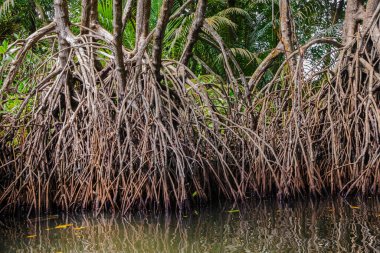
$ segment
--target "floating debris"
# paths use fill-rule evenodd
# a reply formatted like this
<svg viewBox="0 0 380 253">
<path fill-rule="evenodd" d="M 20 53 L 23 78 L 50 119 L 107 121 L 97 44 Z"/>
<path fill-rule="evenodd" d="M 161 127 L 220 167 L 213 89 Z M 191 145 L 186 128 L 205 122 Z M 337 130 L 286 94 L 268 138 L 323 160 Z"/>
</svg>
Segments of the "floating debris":
<svg viewBox="0 0 380 253">
<path fill-rule="evenodd" d="M 73 227 L 73 230 L 81 230 L 87 227 L 82 226 L 80 227 Z"/>
<path fill-rule="evenodd" d="M 56 229 L 63 229 L 73 226 L 73 224 L 63 224 L 55 226 Z"/>
</svg>

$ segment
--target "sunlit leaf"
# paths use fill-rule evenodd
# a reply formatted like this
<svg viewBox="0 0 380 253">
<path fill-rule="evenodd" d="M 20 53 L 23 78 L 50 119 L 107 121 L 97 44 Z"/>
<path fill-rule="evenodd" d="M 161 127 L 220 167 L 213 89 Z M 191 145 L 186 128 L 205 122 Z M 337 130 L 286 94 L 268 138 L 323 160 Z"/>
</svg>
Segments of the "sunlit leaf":
<svg viewBox="0 0 380 253">
<path fill-rule="evenodd" d="M 196 191 L 192 193 L 192 197 L 194 197 L 198 195 L 198 192 Z"/>
<path fill-rule="evenodd" d="M 360 209 L 360 207 L 358 206 L 354 206 L 350 205 L 350 208 L 353 209 Z"/>
<path fill-rule="evenodd" d="M 29 235 L 25 237 L 27 238 L 34 238 L 38 235 L 34 234 L 33 235 Z"/>
<path fill-rule="evenodd" d="M 236 213 L 240 212 L 240 210 L 236 209 L 232 209 L 226 212 L 231 213 Z"/>
</svg>

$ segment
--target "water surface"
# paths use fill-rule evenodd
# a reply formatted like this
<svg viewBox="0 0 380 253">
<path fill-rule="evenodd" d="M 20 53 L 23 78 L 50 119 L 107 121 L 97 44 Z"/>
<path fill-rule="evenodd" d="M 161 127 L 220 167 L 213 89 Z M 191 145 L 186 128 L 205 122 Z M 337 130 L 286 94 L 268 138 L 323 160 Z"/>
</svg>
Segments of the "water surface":
<svg viewBox="0 0 380 253">
<path fill-rule="evenodd" d="M 31 218 L 0 218 L 0 252 L 160 252 L 318 252 L 380 252 L 380 200 L 369 198 L 364 201 L 359 199 L 310 202 L 297 202 L 289 204 L 280 204 L 274 201 L 263 201 L 243 207 L 231 206 L 202 208 L 194 210 L 190 213 L 169 215 L 137 214 L 130 217 L 121 217 L 117 215 L 103 214 L 96 216 L 92 214 L 54 214 Z"/>
</svg>

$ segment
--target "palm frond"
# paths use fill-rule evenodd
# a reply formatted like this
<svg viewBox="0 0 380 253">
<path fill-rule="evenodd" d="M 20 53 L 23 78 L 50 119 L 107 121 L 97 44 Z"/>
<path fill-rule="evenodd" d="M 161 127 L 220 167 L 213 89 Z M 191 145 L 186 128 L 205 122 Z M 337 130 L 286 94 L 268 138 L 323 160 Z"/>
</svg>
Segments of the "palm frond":
<svg viewBox="0 0 380 253">
<path fill-rule="evenodd" d="M 242 60 L 250 62 L 257 61 L 257 59 L 258 59 L 256 54 L 244 48 L 230 48 L 231 53 L 237 58 L 244 59 Z"/>
<path fill-rule="evenodd" d="M 249 20 L 251 20 L 251 17 L 249 13 L 243 9 L 235 7 L 231 7 L 226 9 L 225 9 L 217 13 L 215 16 L 226 17 L 226 18 L 234 16 L 241 16 L 247 18 Z"/>
<path fill-rule="evenodd" d="M 206 21 L 214 30 L 219 31 L 223 29 L 231 29 L 232 31 L 236 31 L 237 29 L 237 24 L 225 17 L 219 16 L 211 16 L 213 17 L 206 18 Z"/>
</svg>

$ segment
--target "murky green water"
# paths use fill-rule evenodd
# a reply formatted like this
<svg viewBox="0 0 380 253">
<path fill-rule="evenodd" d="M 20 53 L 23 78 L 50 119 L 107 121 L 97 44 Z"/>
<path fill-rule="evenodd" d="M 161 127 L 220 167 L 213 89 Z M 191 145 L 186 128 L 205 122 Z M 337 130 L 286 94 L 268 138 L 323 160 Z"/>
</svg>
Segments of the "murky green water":
<svg viewBox="0 0 380 253">
<path fill-rule="evenodd" d="M 33 219 L 10 218 L 0 217 L 0 252 L 157 252 L 315 252 L 380 252 L 380 201 L 374 199 L 345 201 L 340 199 L 335 201 L 303 202 L 282 205 L 275 202 L 265 201 L 244 207 L 224 207 L 201 209 L 188 214 L 164 216 L 144 215 L 135 215 L 129 218 L 109 215 L 101 215 L 97 217 L 90 215 L 48 215 Z"/>
</svg>

